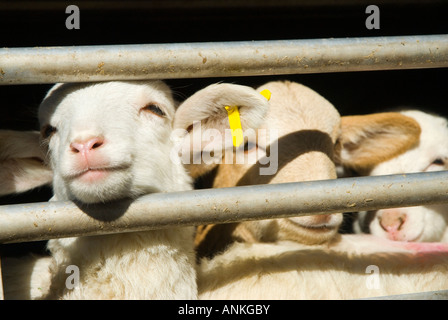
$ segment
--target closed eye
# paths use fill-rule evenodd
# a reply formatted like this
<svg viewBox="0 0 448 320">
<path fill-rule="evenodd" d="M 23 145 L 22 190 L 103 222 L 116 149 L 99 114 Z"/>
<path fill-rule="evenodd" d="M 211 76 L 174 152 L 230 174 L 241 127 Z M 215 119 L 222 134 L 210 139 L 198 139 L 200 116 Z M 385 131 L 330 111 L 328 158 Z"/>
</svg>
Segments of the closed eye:
<svg viewBox="0 0 448 320">
<path fill-rule="evenodd" d="M 445 161 L 443 159 L 439 158 L 435 159 L 432 163 L 434 165 L 441 165 L 441 166 L 445 165 Z"/>
<path fill-rule="evenodd" d="M 156 115 L 160 117 L 165 117 L 166 115 L 158 105 L 154 103 L 150 103 L 140 109 L 140 112 L 144 111 L 145 112 L 149 112 Z"/>
<path fill-rule="evenodd" d="M 437 158 L 431 162 L 431 164 L 424 170 L 422 171 L 437 171 L 441 170 L 445 167 L 446 163 L 446 159 L 441 157 L 439 158 Z"/>
<path fill-rule="evenodd" d="M 42 135 L 43 139 L 47 139 L 51 138 L 51 135 L 52 137 L 55 132 L 56 134 L 57 128 L 52 126 L 48 124 L 44 126 L 43 126 L 41 130 L 41 137 Z"/>
<path fill-rule="evenodd" d="M 246 141 L 243 147 L 245 153 L 247 153 L 257 148 L 258 147 L 256 143 L 255 142 L 247 141 Z"/>
</svg>

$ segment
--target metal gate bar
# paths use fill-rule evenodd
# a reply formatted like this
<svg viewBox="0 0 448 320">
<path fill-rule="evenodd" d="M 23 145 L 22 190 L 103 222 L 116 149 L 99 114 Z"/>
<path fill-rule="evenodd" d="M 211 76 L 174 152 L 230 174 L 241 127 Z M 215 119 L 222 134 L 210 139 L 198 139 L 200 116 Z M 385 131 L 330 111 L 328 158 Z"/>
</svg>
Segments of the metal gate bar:
<svg viewBox="0 0 448 320">
<path fill-rule="evenodd" d="M 3 286 L 2 275 L 1 257 L 0 255 L 0 300 L 4 300 Z"/>
<path fill-rule="evenodd" d="M 448 35 L 425 35 L 421 36 L 404 36 L 357 38 L 228 42 L 130 45 L 59 47 L 11 48 L 0 49 L 0 85 L 68 82 L 156 79 L 191 78 L 292 74 L 358 71 L 387 70 L 448 67 Z"/>
<path fill-rule="evenodd" d="M 361 300 L 448 300 L 448 290 L 442 290 L 438 291 L 435 291 L 423 292 L 407 294 L 402 294 L 386 296 L 382 296 L 370 298 L 360 299 Z"/>
<path fill-rule="evenodd" d="M 143 196 L 135 201 L 131 200 L 99 205 L 82 206 L 72 202 L 51 202 L 0 206 L 0 243 L 21 242 L 73 236 L 105 234 L 148 230 L 162 228 L 215 223 L 224 223 L 251 220 L 266 219 L 327 213 L 350 212 L 395 207 L 448 203 L 448 171 L 367 177 L 345 178 L 330 180 L 249 186 L 167 193 L 156 193 Z"/>
</svg>

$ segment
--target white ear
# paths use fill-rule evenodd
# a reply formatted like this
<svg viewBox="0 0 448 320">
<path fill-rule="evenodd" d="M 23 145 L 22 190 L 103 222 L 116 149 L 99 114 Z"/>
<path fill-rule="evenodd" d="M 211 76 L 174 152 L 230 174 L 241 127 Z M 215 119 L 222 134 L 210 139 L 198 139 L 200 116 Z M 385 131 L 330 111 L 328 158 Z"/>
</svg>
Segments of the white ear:
<svg viewBox="0 0 448 320">
<path fill-rule="evenodd" d="M 226 149 L 233 148 L 232 136 L 231 134 L 228 113 L 226 106 L 233 107 L 238 106 L 241 128 L 243 132 L 250 129 L 255 130 L 259 128 L 263 123 L 269 107 L 268 99 L 254 89 L 246 86 L 220 83 L 221 84 L 213 84 L 197 92 L 181 104 L 176 112 L 174 123 L 174 127 L 180 134 L 182 142 L 182 150 L 189 149 L 191 162 L 194 167 L 190 166 L 190 173 L 194 178 L 212 169 L 217 164 L 204 163 L 201 159 L 201 153 L 205 150 L 218 150 L 223 154 Z"/>
<path fill-rule="evenodd" d="M 386 112 L 360 116 L 346 116 L 341 118 L 341 134 L 336 145 L 336 164 L 352 169 L 360 173 L 366 173 L 379 163 L 388 160 L 405 152 L 412 147 L 419 141 L 421 129 L 418 123 L 413 119 L 402 114 L 393 112 Z"/>
<path fill-rule="evenodd" d="M 51 183 L 52 179 L 52 170 L 44 163 L 45 155 L 40 147 L 39 132 L 33 131 L 22 132 L 18 131 L 0 130 L 0 195 L 24 192 L 33 188 Z"/>
</svg>

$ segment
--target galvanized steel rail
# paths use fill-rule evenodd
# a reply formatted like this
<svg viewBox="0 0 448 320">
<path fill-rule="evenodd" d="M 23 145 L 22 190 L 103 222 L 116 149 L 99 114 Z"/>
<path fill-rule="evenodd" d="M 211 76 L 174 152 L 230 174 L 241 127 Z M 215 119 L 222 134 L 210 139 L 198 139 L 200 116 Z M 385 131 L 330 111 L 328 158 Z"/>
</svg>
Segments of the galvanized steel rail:
<svg viewBox="0 0 448 320">
<path fill-rule="evenodd" d="M 350 212 L 365 210 L 374 210 L 383 208 L 448 203 L 448 171 L 354 178 L 345 178 L 330 180 L 211 189 L 169 193 L 156 193 L 144 196 L 134 201 L 122 201 L 110 204 L 81 206 L 71 202 L 54 202 L 8 205 L 0 207 L 0 243 L 21 242 L 73 236 L 92 235 L 139 231 L 163 228 L 214 223 L 226 223 L 247 220 L 267 219 L 327 213 Z"/>
<path fill-rule="evenodd" d="M 1 261 L 1 255 L 0 257 L 0 300 L 4 300 L 3 285 L 2 276 L 2 272 L 1 268 L 2 270 Z"/>
<path fill-rule="evenodd" d="M 448 67 L 448 35 L 425 35 L 423 36 L 406 36 L 332 39 L 292 40 L 163 44 L 60 47 L 8 48 L 0 48 L 0 85 L 68 82 L 156 79 L 191 78 L 268 75 L 360 71 Z"/>
<path fill-rule="evenodd" d="M 361 299 L 359 300 L 448 300 L 448 290 L 438 290 L 440 291 L 435 291 L 423 292 L 407 294 L 402 294 L 386 296 L 381 296 L 369 298 Z"/>
</svg>

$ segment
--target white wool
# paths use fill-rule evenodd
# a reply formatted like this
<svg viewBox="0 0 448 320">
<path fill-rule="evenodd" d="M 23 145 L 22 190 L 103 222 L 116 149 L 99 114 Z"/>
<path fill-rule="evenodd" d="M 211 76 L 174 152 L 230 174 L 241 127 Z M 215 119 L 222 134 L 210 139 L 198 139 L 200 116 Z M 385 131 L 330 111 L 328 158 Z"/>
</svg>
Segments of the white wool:
<svg viewBox="0 0 448 320">
<path fill-rule="evenodd" d="M 275 243 L 236 243 L 225 252 L 211 260 L 203 260 L 198 274 L 200 299 L 246 299 L 250 300 L 261 299 L 357 299 L 440 290 L 446 290 L 448 286 L 448 244 L 425 244 L 417 248 L 410 244 L 394 242 L 368 235 L 344 235 L 329 245 L 304 245 L 296 242 L 284 241 Z"/>
</svg>

